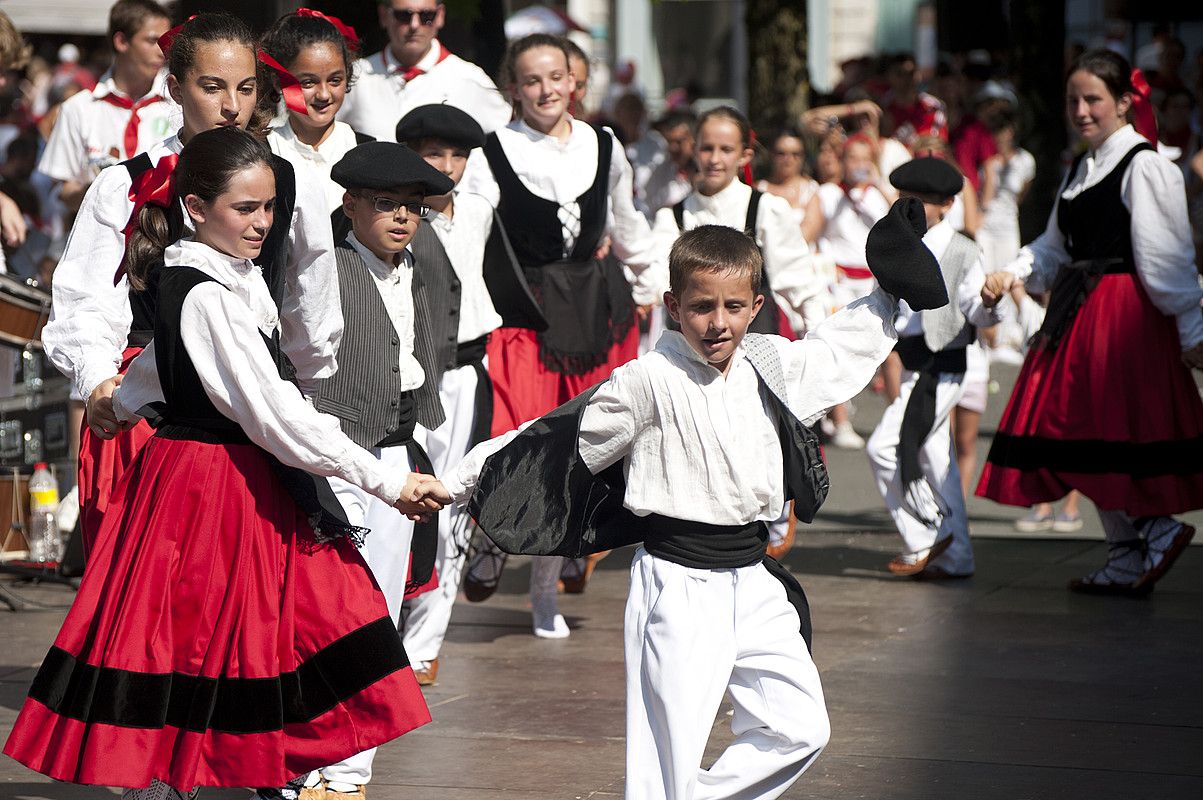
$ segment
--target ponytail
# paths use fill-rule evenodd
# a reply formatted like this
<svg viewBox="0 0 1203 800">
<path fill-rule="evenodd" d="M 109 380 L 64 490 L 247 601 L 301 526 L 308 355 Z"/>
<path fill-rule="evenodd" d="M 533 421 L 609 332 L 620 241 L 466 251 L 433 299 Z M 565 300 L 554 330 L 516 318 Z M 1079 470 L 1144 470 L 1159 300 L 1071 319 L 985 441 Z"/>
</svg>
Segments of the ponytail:
<svg viewBox="0 0 1203 800">
<path fill-rule="evenodd" d="M 167 208 L 148 202 L 139 209 L 135 227 L 127 241 L 125 257 L 125 268 L 130 287 L 136 291 L 145 291 L 151 271 L 162 263 L 165 250 L 171 244 L 181 238 L 183 231 L 183 214 L 173 192 L 172 201 Z"/>
</svg>

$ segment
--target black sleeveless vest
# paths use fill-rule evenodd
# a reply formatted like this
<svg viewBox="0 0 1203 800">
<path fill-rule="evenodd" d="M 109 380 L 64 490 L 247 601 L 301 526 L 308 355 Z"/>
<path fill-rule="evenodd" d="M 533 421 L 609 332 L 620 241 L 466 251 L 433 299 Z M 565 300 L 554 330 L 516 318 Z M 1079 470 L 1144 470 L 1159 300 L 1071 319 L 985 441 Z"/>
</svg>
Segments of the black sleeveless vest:
<svg viewBox="0 0 1203 800">
<path fill-rule="evenodd" d="M 1057 225 L 1065 239 L 1066 250 L 1073 261 L 1060 267 L 1051 288 L 1046 318 L 1033 341 L 1034 345 L 1053 350 L 1065 334 L 1089 293 L 1103 275 L 1135 273 L 1135 265 L 1131 237 L 1131 216 L 1122 199 L 1122 179 L 1137 153 L 1153 149 L 1151 144 L 1142 141 L 1130 149 L 1104 178 L 1071 199 L 1058 198 Z M 1084 152 L 1073 163 L 1066 184 L 1070 183 L 1086 157 Z"/>
<path fill-rule="evenodd" d="M 483 149 L 500 191 L 498 216 L 547 326 L 538 336 L 541 363 L 550 371 L 579 376 L 605 363 L 611 346 L 627 337 L 633 324 L 634 306 L 621 264 L 612 256 L 598 263 L 592 258 L 604 234 L 608 212 L 609 172 L 613 151 L 613 138 L 606 130 L 592 125 L 598 140 L 597 171 L 589 188 L 577 198 L 582 225 L 570 253 L 565 253 L 558 203 L 537 196 L 525 187 L 507 158 L 496 133 L 488 135 Z M 494 302 L 503 319 L 523 318 L 521 310 L 494 295 Z"/>
</svg>

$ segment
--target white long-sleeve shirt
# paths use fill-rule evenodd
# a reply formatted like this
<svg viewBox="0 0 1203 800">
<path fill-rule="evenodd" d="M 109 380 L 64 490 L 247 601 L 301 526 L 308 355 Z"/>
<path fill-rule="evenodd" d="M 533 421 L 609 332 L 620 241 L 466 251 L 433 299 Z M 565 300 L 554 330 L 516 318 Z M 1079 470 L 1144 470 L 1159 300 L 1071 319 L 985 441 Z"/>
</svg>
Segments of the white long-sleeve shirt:
<svg viewBox="0 0 1203 800">
<path fill-rule="evenodd" d="M 1121 199 L 1131 216 L 1131 240 L 1136 272 L 1155 307 L 1164 314 L 1176 318 L 1181 346 L 1185 350 L 1203 342 L 1203 314 L 1199 311 L 1203 293 L 1194 264 L 1194 248 L 1185 199 L 1183 177 L 1180 168 L 1155 151 L 1144 151 L 1134 157 L 1121 181 Z M 1054 206 L 1044 233 L 1020 251 L 1019 256 L 1005 269 L 1026 282 L 1031 291 L 1041 292 L 1049 290 L 1060 267 L 1072 261 L 1057 222 L 1057 210 Z M 1106 177 L 1131 148 L 1145 140 L 1128 124 L 1106 139 L 1098 149 L 1088 154 L 1060 194 L 1060 199 L 1071 200 Z"/>
<path fill-rule="evenodd" d="M 780 297 L 812 327 L 823 319 L 825 302 L 819 298 L 827 287 L 811 263 L 809 247 L 802 235 L 788 201 L 783 198 L 765 193 L 761 197 L 755 222 L 756 241 L 764 256 L 764 266 L 772 291 Z M 710 197 L 694 191 L 684 201 L 683 215 L 684 230 L 690 230 L 703 225 L 721 225 L 743 231 L 752 189 L 741 181 L 733 181 L 727 186 Z M 664 208 L 657 212 L 653 230 L 660 258 L 667 262 L 668 254 L 680 233 L 672 208 Z"/>
<path fill-rule="evenodd" d="M 429 104 L 447 104 L 457 107 L 472 116 L 487 133 L 506 125 L 512 117 L 512 106 L 480 67 L 453 54 L 443 55 L 443 45 L 437 40 L 433 40 L 429 51 L 415 66 L 424 72 L 407 82 L 402 76 L 405 71 L 390 54 L 388 48 L 357 61 L 354 68 L 356 79 L 338 113 L 338 118 L 360 132 L 381 141 L 396 141 L 395 126 L 405 114 L 417 107 Z"/>
<path fill-rule="evenodd" d="M 875 223 L 887 214 L 891 204 L 877 187 L 851 188 L 846 191 L 840 184 L 826 183 L 820 186 L 818 194 L 825 223 L 817 247 L 836 261 L 839 266 L 865 267 L 866 263 L 865 248 L 869 231 Z"/>
<path fill-rule="evenodd" d="M 986 278 L 981 251 L 977 248 L 977 257 L 971 267 L 966 270 L 951 302 L 955 303 L 970 324 L 979 327 L 987 327 L 997 324 L 1002 320 L 998 307 L 986 308 L 980 295 Z M 942 258 L 956 231 L 948 221 L 944 220 L 931 227 L 924 236 L 922 240 L 938 261 Z M 914 312 L 903 299 L 900 303 L 896 326 L 900 337 L 923 335 L 921 314 Z"/>
<path fill-rule="evenodd" d="M 599 147 L 598 135 L 592 126 L 571 119 L 571 133 L 566 141 L 541 133 L 520 120 L 496 131 L 503 153 L 526 189 L 537 196 L 558 204 L 565 252 L 571 251 L 581 228 L 578 198 L 590 188 L 597 174 Z M 609 234 L 614 255 L 627 267 L 634 300 L 640 304 L 656 303 L 667 286 L 667 263 L 657 261 L 655 244 L 647 220 L 634 206 L 633 173 L 623 148 L 612 133 L 606 132 L 612 139 L 613 149 L 607 178 Z M 463 183 L 464 189 L 481 195 L 495 208 L 500 200 L 500 191 L 483 152 L 473 152 Z"/>
<path fill-rule="evenodd" d="M 627 486 L 624 505 L 637 515 L 655 514 L 721 525 L 735 525 L 778 519 L 784 507 L 782 448 L 772 416 L 759 391 L 759 379 L 740 347 L 725 377 L 702 359 L 679 332 L 665 332 L 653 351 L 615 370 L 590 400 L 580 422 L 579 453 L 587 467 L 595 473 L 624 458 Z M 893 324 L 896 302 L 879 289 L 829 318 L 803 339 L 794 342 L 771 336 L 781 358 L 790 409 L 799 419 L 809 420 L 860 392 L 897 342 Z M 485 459 L 513 439 L 515 431 L 475 447 L 442 481 L 460 503 L 471 496 Z"/>
<path fill-rule="evenodd" d="M 119 165 L 105 169 L 87 191 L 54 276 L 52 311 L 42 336 L 47 357 L 72 383 L 73 398 L 86 400 L 100 383 L 117 374 L 132 321 L 128 281 L 124 276 L 115 286 L 112 280 L 125 253 L 124 228 L 134 208 L 129 195 L 131 180 L 127 168 Z M 296 201 L 289 230 L 290 243 L 282 321 L 282 346 L 303 382 L 328 377 L 336 371 L 335 355 L 343 330 L 331 227 L 325 201 L 318 186 L 298 172 Z M 152 163 L 183 148 L 177 136 L 172 136 L 148 150 Z"/>
<path fill-rule="evenodd" d="M 277 312 L 259 267 L 251 261 L 229 257 L 205 245 L 185 239 L 166 249 L 165 268 L 192 266 L 218 282 L 195 286 L 184 300 L 180 322 L 180 338 L 207 395 L 219 412 L 239 424 L 249 438 L 284 463 L 317 475 L 339 477 L 390 504 L 399 500 L 406 476 L 383 468 L 382 463 L 343 434 L 338 418 L 315 411 L 294 385 L 281 379 L 261 334 L 269 337 L 278 325 Z M 131 420 L 145 399 L 162 396 L 152 348 L 139 355 L 114 395 L 114 407 L 120 419 Z"/>
<path fill-rule="evenodd" d="M 502 326 L 503 321 L 493 303 L 483 276 L 483 261 L 485 248 L 493 226 L 493 207 L 482 196 L 457 190 L 454 197 L 452 218 L 441 212 L 434 213 L 427 219 L 445 251 L 461 286 L 457 341 L 461 344 L 475 340 Z"/>
</svg>

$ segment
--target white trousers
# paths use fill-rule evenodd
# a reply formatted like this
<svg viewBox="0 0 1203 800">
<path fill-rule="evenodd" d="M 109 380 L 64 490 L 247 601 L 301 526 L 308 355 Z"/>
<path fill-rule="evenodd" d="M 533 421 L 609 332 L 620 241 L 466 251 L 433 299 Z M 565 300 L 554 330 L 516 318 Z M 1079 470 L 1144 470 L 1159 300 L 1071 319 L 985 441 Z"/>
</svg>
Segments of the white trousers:
<svg viewBox="0 0 1203 800">
<path fill-rule="evenodd" d="M 387 503 L 340 479 L 329 478 L 330 485 L 352 524 L 366 527 L 371 530 L 360 550 L 384 595 L 389 612 L 395 624 L 399 623 L 401 609 L 408 573 L 414 524 Z M 372 748 L 321 770 L 326 780 L 355 785 L 370 783 L 376 749 Z M 405 447 L 389 447 L 370 451 L 396 474 L 408 473 L 414 469 Z"/>
<path fill-rule="evenodd" d="M 914 553 L 928 548 L 945 535 L 953 535 L 952 545 L 931 564 L 955 575 L 973 573 L 974 559 L 969 536 L 967 515 L 951 433 L 950 414 L 961 398 L 961 374 L 941 374 L 936 393 L 935 426 L 921 447 L 919 460 L 923 476 L 943 511 L 937 524 L 932 525 L 917 518 L 904 501 L 904 491 L 899 470 L 898 447 L 904 412 L 918 377 L 917 372 L 903 371 L 900 395 L 887 409 L 866 445 L 866 449 L 878 488 L 905 544 L 905 552 Z"/>
<path fill-rule="evenodd" d="M 626 800 L 767 800 L 781 796 L 814 761 L 829 739 L 830 729 L 820 678 L 799 631 L 799 616 L 787 600 L 783 586 L 760 565 L 737 569 L 715 570 L 690 569 L 649 555 L 639 547 L 634 557 L 624 625 L 627 690 Z M 735 706 L 731 726 L 736 739 L 709 769 L 700 769 L 705 747 L 725 692 Z"/>
<path fill-rule="evenodd" d="M 404 641 L 406 650 L 413 663 L 433 661 L 438 656 L 447 631 L 460 584 L 470 537 L 469 519 L 464 506 L 451 505 L 440 512 L 438 520 L 439 546 L 436 563 L 438 587 L 405 603 Z M 476 415 L 475 394 L 479 377 L 473 367 L 465 366 L 445 373 L 440 386 L 440 396 L 447 420 L 438 428 L 426 432 L 426 450 L 431 460 L 435 475 L 441 476 L 455 468 L 467 452 Z"/>
</svg>

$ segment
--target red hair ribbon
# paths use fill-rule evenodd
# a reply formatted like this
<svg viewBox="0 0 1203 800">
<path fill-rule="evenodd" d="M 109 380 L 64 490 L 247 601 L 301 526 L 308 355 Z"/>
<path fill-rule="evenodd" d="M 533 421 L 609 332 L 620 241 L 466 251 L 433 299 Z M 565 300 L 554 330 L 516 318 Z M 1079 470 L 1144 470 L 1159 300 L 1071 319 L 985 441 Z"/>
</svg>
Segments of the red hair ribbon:
<svg viewBox="0 0 1203 800">
<path fill-rule="evenodd" d="M 1134 129 L 1155 146 L 1158 142 L 1158 138 L 1156 117 L 1150 97 L 1151 89 L 1140 68 L 1134 68 L 1129 79 L 1133 87 L 1131 113 Z"/>
<path fill-rule="evenodd" d="M 257 52 L 258 60 L 269 67 L 277 73 L 285 103 L 288 109 L 300 114 L 307 114 L 308 110 L 301 85 L 297 78 L 287 69 L 261 48 Z"/>
<path fill-rule="evenodd" d="M 297 16 L 315 18 L 325 20 L 335 27 L 343 37 L 352 50 L 358 51 L 360 46 L 360 42 L 355 30 L 352 26 L 333 16 L 327 15 L 317 10 L 306 8 L 300 8 L 295 12 Z"/>
<path fill-rule="evenodd" d="M 169 57 L 171 48 L 180 33 L 185 25 L 195 19 L 197 15 L 193 14 L 185 21 L 171 28 L 159 37 L 157 41 L 158 45 L 165 56 Z"/>
<path fill-rule="evenodd" d="M 750 186 L 753 184 L 752 158 L 743 166 L 743 179 L 746 184 Z M 757 142 L 757 136 L 754 129 L 749 128 L 749 148 L 754 149 Z"/>
<path fill-rule="evenodd" d="M 153 168 L 143 172 L 135 178 L 129 190 L 128 197 L 134 204 L 133 211 L 123 231 L 127 249 L 130 238 L 137 227 L 141 209 L 148 204 L 154 205 L 167 209 L 173 200 L 174 190 L 174 171 L 180 157 L 174 153 L 163 157 Z M 124 255 L 113 280 L 115 287 L 126 272 Z"/>
</svg>

